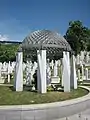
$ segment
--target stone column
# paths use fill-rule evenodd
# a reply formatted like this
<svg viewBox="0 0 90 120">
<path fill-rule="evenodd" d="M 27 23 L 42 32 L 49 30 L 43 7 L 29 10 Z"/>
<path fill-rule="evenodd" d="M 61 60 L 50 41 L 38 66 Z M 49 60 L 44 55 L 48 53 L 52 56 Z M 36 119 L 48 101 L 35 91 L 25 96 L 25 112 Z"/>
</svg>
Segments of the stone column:
<svg viewBox="0 0 90 120">
<path fill-rule="evenodd" d="M 37 70 L 37 86 L 38 92 L 41 92 L 41 81 L 42 77 L 41 79 L 42 75 L 41 65 L 42 67 L 41 58 L 41 51 L 39 50 L 37 50 L 37 56 L 38 62 L 37 60 L 38 65 Z"/>
<path fill-rule="evenodd" d="M 84 78 L 84 71 L 83 64 L 81 64 L 81 68 L 82 76 L 82 81 Z"/>
<path fill-rule="evenodd" d="M 64 92 L 70 92 L 70 63 L 69 56 L 69 52 L 63 52 L 63 71 L 62 78 L 64 86 Z"/>
<path fill-rule="evenodd" d="M 64 86 L 63 79 L 63 58 L 61 58 L 61 76 L 62 74 L 61 79 L 61 86 Z"/>
<path fill-rule="evenodd" d="M 15 73 L 15 90 L 18 91 L 23 91 L 23 65 L 22 67 L 23 59 L 23 54 L 20 50 L 17 54 L 16 58 L 16 62 Z"/>
<path fill-rule="evenodd" d="M 38 64 L 37 71 L 37 89 L 39 93 L 41 90 L 41 84 L 40 71 L 39 66 Z M 39 55 L 38 54 L 38 56 L 39 56 Z"/>
<path fill-rule="evenodd" d="M 46 93 L 47 89 L 46 82 L 46 50 L 37 50 L 38 66 L 38 72 L 37 76 L 38 74 L 37 78 L 38 92 L 42 93 Z"/>
<path fill-rule="evenodd" d="M 76 56 L 72 55 L 71 62 L 71 76 L 70 83 L 70 87 L 74 89 L 77 89 L 77 81 L 76 72 L 75 61 L 75 57 Z"/>
<path fill-rule="evenodd" d="M 51 67 L 53 70 L 54 63 L 53 59 L 51 62 Z"/>
<path fill-rule="evenodd" d="M 85 71 L 86 80 L 88 80 L 88 68 L 86 68 Z"/>
<path fill-rule="evenodd" d="M 1 62 L 0 64 L 0 81 L 1 79 Z"/>
</svg>

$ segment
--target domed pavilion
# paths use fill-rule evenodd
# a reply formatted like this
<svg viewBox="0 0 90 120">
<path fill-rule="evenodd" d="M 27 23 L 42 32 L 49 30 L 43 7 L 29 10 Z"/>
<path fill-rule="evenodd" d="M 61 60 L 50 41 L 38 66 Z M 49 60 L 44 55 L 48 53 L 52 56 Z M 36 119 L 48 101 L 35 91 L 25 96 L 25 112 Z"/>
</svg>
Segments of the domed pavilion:
<svg viewBox="0 0 90 120">
<path fill-rule="evenodd" d="M 58 33 L 54 31 L 46 30 L 39 30 L 31 33 L 27 36 L 25 38 L 22 42 L 22 44 L 21 44 L 16 57 L 17 58 L 16 60 L 17 66 L 16 68 L 18 72 L 16 74 L 16 81 L 15 79 L 17 86 L 17 91 L 22 91 L 23 87 L 22 85 L 23 77 L 22 67 L 23 57 L 22 53 L 24 52 L 31 57 L 31 60 L 33 57 L 37 57 L 38 65 L 38 71 L 37 69 L 38 75 L 38 91 L 41 93 L 46 93 L 46 61 L 47 58 L 52 59 L 58 56 L 58 58 L 63 58 L 62 62 L 63 64 L 63 70 L 62 77 L 64 86 L 64 90 L 65 92 L 69 92 L 70 90 L 70 75 L 71 77 L 70 58 L 69 53 L 72 52 L 71 48 L 69 44 L 65 39 L 64 37 L 63 37 Z M 75 66 L 74 64 L 76 63 L 72 63 L 73 67 L 73 73 L 72 80 L 75 87 L 76 85 L 74 84 L 76 80 L 75 77 L 74 72 Z M 74 60 L 74 55 L 73 57 L 73 62 Z"/>
</svg>

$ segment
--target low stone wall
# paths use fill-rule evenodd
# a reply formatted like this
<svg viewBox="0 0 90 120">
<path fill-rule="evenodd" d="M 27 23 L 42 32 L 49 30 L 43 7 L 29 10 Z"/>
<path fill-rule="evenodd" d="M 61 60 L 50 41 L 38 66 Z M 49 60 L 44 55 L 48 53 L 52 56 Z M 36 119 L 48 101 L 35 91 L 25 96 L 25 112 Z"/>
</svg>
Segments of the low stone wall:
<svg viewBox="0 0 90 120">
<path fill-rule="evenodd" d="M 7 112 L 9 113 L 5 115 L 10 115 L 14 117 L 14 116 L 16 117 L 17 116 L 19 118 L 20 116 L 20 119 L 30 120 L 53 120 L 64 117 L 72 115 L 78 113 L 87 109 L 90 108 L 90 93 L 88 95 L 75 99 L 59 102 L 44 104 L 27 105 L 9 106 L 0 106 L 0 111 L 4 111 L 2 112 L 7 113 Z M 90 89 L 86 87 L 81 86 L 84 88 L 89 90 L 90 91 Z M 16 120 L 20 120 L 18 119 L 16 119 Z"/>
</svg>

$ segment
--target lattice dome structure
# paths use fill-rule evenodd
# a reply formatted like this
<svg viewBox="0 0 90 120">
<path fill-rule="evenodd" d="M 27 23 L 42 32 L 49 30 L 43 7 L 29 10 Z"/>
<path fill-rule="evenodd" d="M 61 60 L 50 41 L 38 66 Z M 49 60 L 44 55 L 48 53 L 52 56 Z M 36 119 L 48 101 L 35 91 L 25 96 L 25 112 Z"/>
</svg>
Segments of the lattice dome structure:
<svg viewBox="0 0 90 120">
<path fill-rule="evenodd" d="M 46 50 L 47 54 L 47 57 L 59 56 L 62 51 L 69 51 L 70 53 L 71 49 L 71 48 L 69 44 L 65 39 L 64 37 L 63 37 L 58 33 L 54 31 L 46 30 L 39 30 L 34 32 L 33 32 L 26 37 L 23 41 L 21 47 L 23 51 L 24 51 L 31 56 L 36 56 L 37 49 L 38 50 Z"/>
</svg>

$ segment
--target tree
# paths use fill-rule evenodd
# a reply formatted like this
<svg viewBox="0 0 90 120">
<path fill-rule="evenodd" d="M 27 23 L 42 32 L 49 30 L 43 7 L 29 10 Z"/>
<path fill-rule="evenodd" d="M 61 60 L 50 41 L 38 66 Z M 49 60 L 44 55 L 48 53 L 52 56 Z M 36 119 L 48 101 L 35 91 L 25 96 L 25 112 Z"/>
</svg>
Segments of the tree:
<svg viewBox="0 0 90 120">
<path fill-rule="evenodd" d="M 88 29 L 88 28 L 83 26 L 82 22 L 78 20 L 79 21 L 70 21 L 69 23 L 69 27 L 66 32 L 66 35 L 64 35 L 65 38 L 71 46 L 71 47 L 73 50 L 74 52 L 75 50 L 75 54 L 77 54 L 82 50 L 88 50 L 88 47 L 90 43 L 90 29 Z"/>
<path fill-rule="evenodd" d="M 15 61 L 16 60 L 16 56 L 15 55 L 18 49 L 19 45 L 17 44 L 0 44 L 0 62 L 4 62 L 7 61 L 5 62 L 11 61 Z"/>
</svg>

